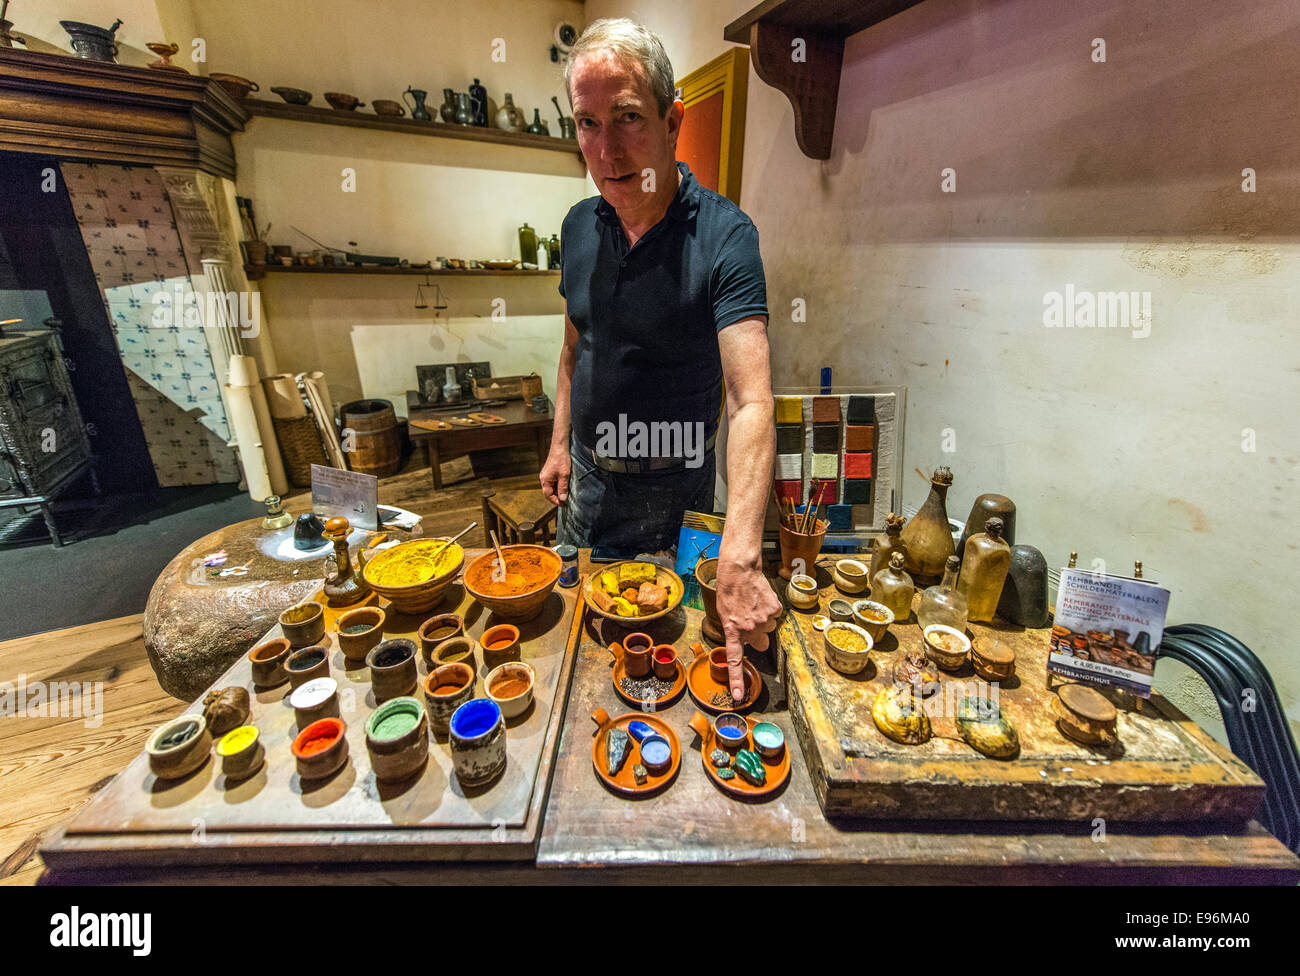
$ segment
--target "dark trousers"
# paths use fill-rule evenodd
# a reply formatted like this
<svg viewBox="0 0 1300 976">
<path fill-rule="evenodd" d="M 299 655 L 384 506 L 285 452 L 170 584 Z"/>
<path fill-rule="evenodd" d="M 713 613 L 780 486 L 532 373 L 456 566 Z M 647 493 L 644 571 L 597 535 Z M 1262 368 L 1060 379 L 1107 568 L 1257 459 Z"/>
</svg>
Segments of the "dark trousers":
<svg viewBox="0 0 1300 976">
<path fill-rule="evenodd" d="M 712 512 L 714 507 L 715 453 L 708 450 L 700 467 L 639 474 L 614 473 L 595 466 L 589 454 L 571 444 L 571 468 L 567 503 L 560 508 L 556 541 L 582 547 L 605 547 L 616 558 L 634 558 L 637 554 L 668 549 L 678 542 L 684 511 Z"/>
</svg>

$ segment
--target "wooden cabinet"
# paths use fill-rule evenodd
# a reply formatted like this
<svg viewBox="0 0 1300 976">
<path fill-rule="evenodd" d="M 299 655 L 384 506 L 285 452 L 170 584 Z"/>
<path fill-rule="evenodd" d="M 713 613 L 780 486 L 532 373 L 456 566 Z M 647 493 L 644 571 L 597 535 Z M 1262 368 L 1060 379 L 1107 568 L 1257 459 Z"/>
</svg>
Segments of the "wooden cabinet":
<svg viewBox="0 0 1300 976">
<path fill-rule="evenodd" d="M 40 508 L 55 545 L 62 545 L 53 517 L 52 499 L 85 472 L 94 476 L 88 436 L 71 386 L 57 330 L 4 333 L 0 338 L 0 508 Z"/>
</svg>

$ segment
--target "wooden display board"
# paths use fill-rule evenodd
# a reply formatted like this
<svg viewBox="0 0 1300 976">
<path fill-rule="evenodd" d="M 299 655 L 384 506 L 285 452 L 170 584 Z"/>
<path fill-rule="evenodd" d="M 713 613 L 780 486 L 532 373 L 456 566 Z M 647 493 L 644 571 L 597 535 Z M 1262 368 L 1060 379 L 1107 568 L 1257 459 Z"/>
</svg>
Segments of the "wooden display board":
<svg viewBox="0 0 1300 976">
<path fill-rule="evenodd" d="M 1118 708 L 1118 745 L 1113 749 L 1087 747 L 1065 737 L 1055 727 L 1045 667 L 1049 630 L 1028 630 L 1002 622 L 969 624 L 975 644 L 1004 643 L 1016 652 L 1016 675 L 999 687 L 999 706 L 1020 733 L 1019 758 L 998 760 L 981 756 L 960 739 L 950 707 L 932 717 L 934 737 L 922 745 L 902 745 L 881 734 L 870 717 L 875 694 L 891 682 L 893 669 L 907 649 L 922 649 L 922 635 L 917 621 L 891 627 L 872 654 L 873 664 L 859 675 L 845 676 L 827 665 L 822 633 L 812 627 L 813 612 L 789 611 L 778 632 L 786 652 L 791 715 L 825 816 L 923 820 L 1030 821 L 1217 821 L 1245 823 L 1263 798 L 1264 785 L 1254 772 L 1156 693 L 1146 702 L 1120 692 L 1107 692 Z M 817 568 L 823 615 L 829 600 L 842 596 L 831 582 L 824 556 Z M 939 673 L 945 687 L 979 681 L 968 662 L 958 674 Z"/>
<path fill-rule="evenodd" d="M 518 718 L 507 720 L 507 769 L 487 787 L 465 791 L 456 780 L 446 735 L 430 736 L 430 759 L 418 777 L 396 785 L 378 783 L 370 768 L 363 727 L 376 706 L 365 665 L 349 665 L 338 646 L 334 623 L 341 611 L 326 610 L 331 676 L 337 680 L 351 758 L 343 770 L 317 784 L 300 780 L 289 747 L 298 730 L 287 683 L 271 690 L 255 691 L 246 655 L 212 686 L 249 688 L 253 708 L 248 722 L 260 728 L 267 759 L 261 771 L 246 780 L 227 784 L 215 751 L 198 771 L 177 781 L 158 781 L 141 752 L 41 853 L 52 868 L 73 868 L 151 864 L 203 864 L 229 862 L 476 859 L 487 860 L 529 859 L 534 857 L 572 671 L 581 602 L 577 589 L 555 588 L 538 618 L 520 625 L 523 660 L 535 670 L 535 702 Z M 385 637 L 414 637 L 418 626 L 432 614 L 453 611 L 464 615 L 466 634 L 474 640 L 497 621 L 465 591 L 459 580 L 452 584 L 440 605 L 420 616 L 397 614 L 381 599 L 386 612 Z M 484 696 L 481 650 L 477 650 L 476 698 Z M 422 658 L 417 664 L 421 682 L 428 671 Z M 187 712 L 202 712 L 202 696 Z M 482 550 L 466 552 L 466 566 Z M 266 639 L 281 636 L 278 624 Z"/>
</svg>

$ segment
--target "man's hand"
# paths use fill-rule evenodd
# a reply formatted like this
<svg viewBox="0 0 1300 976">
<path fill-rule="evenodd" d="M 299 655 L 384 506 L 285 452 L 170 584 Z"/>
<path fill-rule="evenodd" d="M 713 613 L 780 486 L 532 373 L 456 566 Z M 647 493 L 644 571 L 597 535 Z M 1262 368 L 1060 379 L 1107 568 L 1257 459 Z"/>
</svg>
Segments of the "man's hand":
<svg viewBox="0 0 1300 976">
<path fill-rule="evenodd" d="M 719 561 L 716 580 L 718 613 L 721 620 L 726 642 L 731 697 L 740 703 L 746 696 L 742 666 L 743 645 L 748 644 L 756 650 L 767 650 L 770 641 L 769 634 L 775 629 L 783 606 L 757 563 L 746 563 L 727 558 L 724 554 Z"/>
<path fill-rule="evenodd" d="M 540 474 L 541 489 L 544 495 L 552 504 L 561 505 L 567 501 L 571 466 L 571 460 L 567 448 L 552 446 Z"/>
</svg>

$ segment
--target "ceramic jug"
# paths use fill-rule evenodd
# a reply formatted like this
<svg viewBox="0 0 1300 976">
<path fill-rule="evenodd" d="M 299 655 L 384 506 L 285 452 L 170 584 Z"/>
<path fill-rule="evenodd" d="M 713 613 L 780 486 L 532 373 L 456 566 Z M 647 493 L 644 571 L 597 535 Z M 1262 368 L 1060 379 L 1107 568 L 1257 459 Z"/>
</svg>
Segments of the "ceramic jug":
<svg viewBox="0 0 1300 976">
<path fill-rule="evenodd" d="M 457 104 L 454 120 L 458 125 L 474 125 L 477 111 L 476 101 L 468 93 L 456 92 Z"/>
<path fill-rule="evenodd" d="M 540 110 L 535 108 L 533 122 L 527 127 L 526 131 L 531 134 L 540 135 L 549 135 L 549 128 L 546 122 L 540 119 Z"/>
<path fill-rule="evenodd" d="M 444 96 L 444 100 L 439 109 L 439 113 L 441 118 L 444 123 L 451 123 L 455 121 L 456 107 L 456 93 L 451 88 L 445 88 L 443 92 Z"/>
<path fill-rule="evenodd" d="M 403 99 L 411 109 L 411 119 L 431 121 L 432 117 L 425 106 L 425 101 L 428 93 L 424 90 L 417 90 L 410 87 L 403 93 Z M 407 100 L 407 95 L 411 96 L 413 103 Z"/>
<path fill-rule="evenodd" d="M 481 127 L 487 127 L 489 123 L 487 116 L 489 101 L 485 87 L 480 84 L 479 79 L 475 78 L 473 84 L 468 87 L 468 94 L 474 105 L 474 116 L 472 124 Z"/>
<path fill-rule="evenodd" d="M 511 93 L 506 92 L 504 103 L 496 115 L 495 123 L 497 128 L 502 130 L 519 132 L 524 130 L 524 114 L 514 105 Z"/>
</svg>

